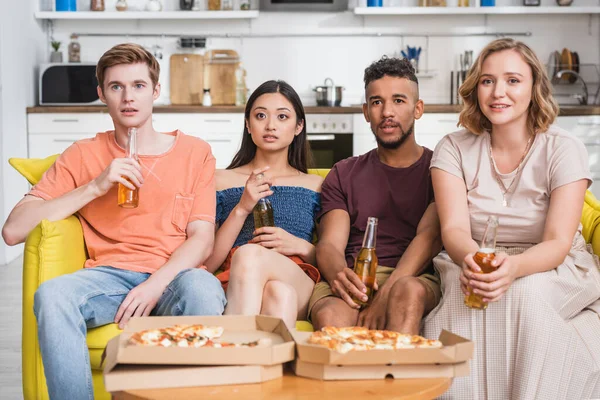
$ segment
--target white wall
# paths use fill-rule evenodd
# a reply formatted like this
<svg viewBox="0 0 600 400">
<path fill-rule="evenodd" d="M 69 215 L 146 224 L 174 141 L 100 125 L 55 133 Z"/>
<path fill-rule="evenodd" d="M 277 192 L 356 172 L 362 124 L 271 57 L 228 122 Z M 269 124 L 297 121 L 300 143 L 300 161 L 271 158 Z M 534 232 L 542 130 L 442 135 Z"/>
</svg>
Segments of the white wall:
<svg viewBox="0 0 600 400">
<path fill-rule="evenodd" d="M 326 77 L 334 78 L 335 84 L 345 86 L 344 104 L 353 104 L 361 102 L 363 91 L 362 79 L 364 68 L 384 54 L 397 56 L 406 45 L 424 47 L 420 67 L 437 70 L 435 78 L 423 78 L 420 82 L 422 97 L 427 103 L 448 103 L 450 95 L 450 70 L 458 64 L 458 54 L 469 49 L 476 55 L 494 36 L 452 37 L 442 35 L 453 33 L 508 32 L 531 32 L 529 37 L 514 37 L 528 43 L 545 63 L 552 51 L 567 47 L 579 53 L 582 63 L 598 64 L 600 60 L 598 45 L 600 26 L 600 16 L 576 15 L 443 16 L 358 16 L 349 11 L 341 13 L 279 13 L 261 12 L 259 18 L 252 20 L 198 20 L 158 21 L 152 20 L 118 21 L 57 21 L 54 26 L 54 36 L 68 45 L 70 33 L 129 33 L 131 36 L 111 37 L 81 37 L 82 60 L 95 62 L 111 45 L 126 41 L 133 41 L 149 46 L 161 45 L 163 57 L 161 61 L 163 93 L 160 100 L 168 103 L 168 67 L 170 54 L 183 51 L 176 47 L 176 38 L 158 36 L 154 38 L 135 37 L 136 33 L 203 35 L 207 33 L 226 34 L 269 34 L 267 38 L 209 38 L 207 46 L 212 49 L 221 48 L 237 50 L 247 71 L 249 89 L 253 89 L 265 80 L 277 78 L 285 79 L 295 87 L 307 105 L 315 104 L 314 95 L 310 88 L 322 84 Z M 376 37 L 370 36 L 348 37 L 280 37 L 282 33 L 307 34 L 348 33 L 352 34 L 385 33 L 424 34 L 418 37 Z M 583 73 L 587 81 L 595 84 L 599 80 L 595 68 L 585 67 Z M 178 0 L 163 0 L 166 9 L 177 9 Z M 146 0 L 129 0 L 130 8 L 142 7 Z M 412 0 L 385 0 L 390 4 L 412 4 Z M 595 0 L 578 0 L 577 6 L 598 4 Z M 497 0 L 497 4 L 519 4 L 517 0 Z M 554 0 L 542 0 L 543 5 L 555 5 Z M 108 11 L 116 0 L 106 0 Z M 366 0 L 350 0 L 355 3 Z"/>
<path fill-rule="evenodd" d="M 0 145 L 1 156 L 0 165 L 0 176 L 2 191 L 0 213 L 2 224 L 14 206 L 28 190 L 27 182 L 8 164 L 8 157 L 27 157 L 26 114 L 26 107 L 35 104 L 35 87 L 36 67 L 42 58 L 45 51 L 45 38 L 42 27 L 33 17 L 35 3 L 31 2 L 22 2 L 17 6 L 11 7 L 0 14 L 0 84 L 2 88 L 0 92 L 0 132 L 1 136 Z M 22 246 L 7 247 L 2 243 L 0 247 L 0 265 L 11 261 L 22 253 Z"/>
</svg>

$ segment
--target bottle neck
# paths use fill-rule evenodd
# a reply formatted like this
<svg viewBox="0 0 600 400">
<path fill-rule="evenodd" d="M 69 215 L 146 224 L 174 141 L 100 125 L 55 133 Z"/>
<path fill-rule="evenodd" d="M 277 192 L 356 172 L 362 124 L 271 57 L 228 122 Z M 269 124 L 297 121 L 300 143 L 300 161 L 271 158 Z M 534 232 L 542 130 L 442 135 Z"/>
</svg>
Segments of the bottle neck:
<svg viewBox="0 0 600 400">
<path fill-rule="evenodd" d="M 376 246 L 376 239 L 377 223 L 373 221 L 369 221 L 367 225 L 366 231 L 363 240 L 362 248 L 367 248 L 374 249 Z"/>
<path fill-rule="evenodd" d="M 137 131 L 135 130 L 130 130 L 128 133 L 128 142 L 126 150 L 126 157 L 135 159 L 137 160 L 138 159 L 137 148 Z"/>
</svg>

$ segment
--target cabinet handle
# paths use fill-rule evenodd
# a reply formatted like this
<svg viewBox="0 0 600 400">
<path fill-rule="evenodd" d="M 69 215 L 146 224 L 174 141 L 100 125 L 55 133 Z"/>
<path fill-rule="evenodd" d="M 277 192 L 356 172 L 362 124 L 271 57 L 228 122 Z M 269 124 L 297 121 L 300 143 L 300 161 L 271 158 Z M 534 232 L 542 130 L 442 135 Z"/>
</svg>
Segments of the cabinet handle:
<svg viewBox="0 0 600 400">
<path fill-rule="evenodd" d="M 596 126 L 600 125 L 600 122 L 591 121 L 587 122 L 583 121 L 585 122 L 577 122 L 577 125 L 580 126 Z"/>
<path fill-rule="evenodd" d="M 450 119 L 440 119 L 435 122 L 442 123 L 454 123 L 454 124 L 458 123 L 458 120 Z"/>
<path fill-rule="evenodd" d="M 335 135 L 307 135 L 308 142 L 309 141 L 330 141 L 335 140 Z"/>
<path fill-rule="evenodd" d="M 68 139 L 53 139 L 53 142 L 62 143 L 72 143 L 78 140 L 85 139 L 82 137 L 78 138 Z"/>
<path fill-rule="evenodd" d="M 75 123 L 79 122 L 79 120 L 75 118 L 76 119 L 54 119 L 51 121 L 56 122 L 60 122 L 60 123 L 64 122 L 71 123 L 71 122 Z"/>
<path fill-rule="evenodd" d="M 232 141 L 228 139 L 207 139 L 205 140 L 209 143 L 229 143 Z"/>
<path fill-rule="evenodd" d="M 231 120 L 219 119 L 206 119 L 203 121 L 211 123 L 229 123 L 233 122 Z"/>
</svg>

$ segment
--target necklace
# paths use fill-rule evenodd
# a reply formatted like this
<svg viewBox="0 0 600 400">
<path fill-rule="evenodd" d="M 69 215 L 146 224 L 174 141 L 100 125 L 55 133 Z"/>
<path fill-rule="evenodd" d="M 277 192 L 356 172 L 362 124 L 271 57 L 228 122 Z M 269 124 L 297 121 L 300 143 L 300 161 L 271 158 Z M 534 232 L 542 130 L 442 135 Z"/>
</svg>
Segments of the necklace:
<svg viewBox="0 0 600 400">
<path fill-rule="evenodd" d="M 522 168 L 523 163 L 530 148 L 534 135 L 531 135 L 528 141 L 523 154 L 517 167 L 516 172 L 507 188 L 503 182 L 497 171 L 496 164 L 493 157 L 491 137 L 490 135 L 490 145 L 489 150 L 491 167 L 492 171 L 501 190 L 502 194 L 502 207 L 508 207 L 508 204 L 506 196 L 509 192 L 513 185 L 516 181 Z"/>
</svg>

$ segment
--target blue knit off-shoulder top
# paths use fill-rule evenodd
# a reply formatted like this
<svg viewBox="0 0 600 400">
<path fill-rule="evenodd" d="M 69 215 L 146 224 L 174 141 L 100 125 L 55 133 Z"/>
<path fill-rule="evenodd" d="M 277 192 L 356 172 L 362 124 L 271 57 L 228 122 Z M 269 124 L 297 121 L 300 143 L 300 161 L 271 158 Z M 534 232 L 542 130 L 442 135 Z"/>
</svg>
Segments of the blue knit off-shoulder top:
<svg viewBox="0 0 600 400">
<path fill-rule="evenodd" d="M 320 208 L 320 193 L 306 188 L 294 186 L 272 186 L 273 195 L 268 197 L 273 208 L 275 226 L 283 229 L 289 233 L 304 240 L 311 242 L 315 224 L 316 215 Z M 222 225 L 233 209 L 239 203 L 245 187 L 235 187 L 216 192 L 217 201 L 216 216 L 216 224 Z M 234 247 L 246 244 L 253 238 L 254 224 L 253 216 L 251 213 L 246 220 L 235 242 Z"/>
</svg>

